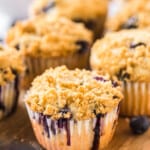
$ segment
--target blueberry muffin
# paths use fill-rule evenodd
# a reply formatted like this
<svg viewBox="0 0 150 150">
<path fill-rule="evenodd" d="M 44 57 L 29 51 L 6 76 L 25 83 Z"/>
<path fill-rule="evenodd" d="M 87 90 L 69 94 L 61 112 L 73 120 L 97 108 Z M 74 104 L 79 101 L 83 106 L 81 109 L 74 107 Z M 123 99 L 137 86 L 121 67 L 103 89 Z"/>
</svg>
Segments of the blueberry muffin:
<svg viewBox="0 0 150 150">
<path fill-rule="evenodd" d="M 18 96 L 19 94 L 19 74 L 22 73 L 24 68 L 20 53 L 18 52 L 14 49 L 0 45 L 0 120 L 10 114 L 14 111 L 17 105 Z"/>
<path fill-rule="evenodd" d="M 46 69 L 50 67 L 55 67 L 61 65 L 67 65 L 70 69 L 79 68 L 87 68 L 89 62 L 88 58 L 89 58 L 90 47 L 93 40 L 91 31 L 85 28 L 83 24 L 79 23 L 75 23 L 70 20 L 63 18 L 53 18 L 49 19 L 45 16 L 41 16 L 36 18 L 22 22 L 17 23 L 14 27 L 12 27 L 8 33 L 6 40 L 7 44 L 21 51 L 24 57 L 25 65 L 26 63 L 27 68 L 24 81 L 28 80 L 30 81 L 36 76 L 42 73 Z M 25 88 L 27 83 L 28 86 L 28 82 L 25 83 Z"/>
<path fill-rule="evenodd" d="M 150 115 L 150 92 L 149 94 L 150 88 L 150 34 L 147 30 L 141 29 L 135 29 L 131 30 L 124 30 L 117 32 L 112 33 L 108 33 L 103 39 L 97 41 L 93 46 L 90 61 L 92 69 L 95 70 L 101 71 L 104 73 L 109 73 L 112 78 L 116 77 L 122 81 L 125 99 L 122 103 L 121 111 L 121 115 L 127 116 L 142 115 Z"/>
<path fill-rule="evenodd" d="M 37 15 L 45 13 L 49 15 L 50 17 L 53 16 L 61 16 L 66 17 L 76 22 L 80 22 L 84 23 L 87 28 L 93 31 L 95 38 L 99 37 L 102 33 L 107 13 L 108 1 L 109 0 L 72 0 L 74 1 L 66 0 L 35 0 L 33 4 L 31 9 L 33 15 Z"/>
<path fill-rule="evenodd" d="M 123 96 L 121 89 L 121 87 L 117 81 L 113 81 L 105 76 L 101 76 L 95 72 L 91 72 L 89 71 L 76 69 L 74 70 L 69 70 L 64 66 L 54 68 L 53 70 L 52 67 L 43 74 L 39 76 L 33 81 L 32 86 L 25 97 L 25 101 L 28 112 L 36 137 L 39 142 L 45 149 L 49 150 L 53 150 L 57 149 L 62 150 L 84 150 L 82 149 L 91 150 L 97 150 L 106 146 L 110 141 L 116 128 L 120 101 L 122 100 Z"/>
<path fill-rule="evenodd" d="M 150 26 L 150 17 L 149 12 L 150 14 L 150 1 L 148 0 L 128 0 L 126 4 L 122 7 L 120 11 L 114 15 L 110 17 L 108 17 L 106 25 L 106 30 L 109 31 L 116 31 L 124 29 L 129 29 L 142 28 L 146 28 Z"/>
</svg>

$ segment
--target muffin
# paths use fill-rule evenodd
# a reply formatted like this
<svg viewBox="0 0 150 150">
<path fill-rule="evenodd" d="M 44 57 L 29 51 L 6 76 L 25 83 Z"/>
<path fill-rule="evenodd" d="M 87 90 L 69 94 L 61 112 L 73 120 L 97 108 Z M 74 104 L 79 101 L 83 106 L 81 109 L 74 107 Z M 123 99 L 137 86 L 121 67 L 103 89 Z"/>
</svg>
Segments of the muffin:
<svg viewBox="0 0 150 150">
<path fill-rule="evenodd" d="M 44 72 L 46 68 L 53 67 L 63 65 L 67 65 L 67 67 L 71 69 L 78 68 L 87 68 L 89 63 L 89 54 L 91 45 L 93 40 L 92 37 L 92 32 L 86 29 L 83 24 L 79 23 L 75 23 L 67 19 L 63 18 L 53 18 L 49 19 L 45 16 L 41 16 L 36 18 L 22 22 L 18 22 L 14 27 L 12 27 L 8 33 L 6 40 L 7 44 L 21 51 L 24 57 L 24 61 L 27 67 L 26 73 L 25 73 L 23 81 L 29 80 L 29 82 L 27 81 L 23 87 L 27 85 L 28 86 L 30 82 L 36 76 Z"/>
<path fill-rule="evenodd" d="M 108 0 L 81 0 L 75 0 L 71 1 L 67 0 L 35 0 L 33 3 L 31 10 L 33 16 L 45 13 L 49 15 L 50 17 L 53 16 L 61 16 L 66 17 L 76 22 L 80 22 L 84 23 L 87 28 L 93 31 L 95 38 L 100 37 L 101 33 L 102 35 L 105 19 L 106 19 L 108 3 Z"/>
<path fill-rule="evenodd" d="M 121 115 L 126 116 L 146 115 L 150 115 L 150 35 L 149 31 L 142 29 L 134 29 L 132 30 L 124 30 L 117 32 L 109 33 L 102 39 L 97 41 L 94 45 L 92 49 L 90 61 L 92 69 L 100 71 L 104 73 L 109 73 L 112 78 L 116 78 L 116 77 L 122 81 L 125 100 L 122 102 L 121 111 Z"/>
<path fill-rule="evenodd" d="M 106 146 L 110 141 L 116 128 L 120 101 L 122 100 L 123 96 L 121 91 L 121 87 L 117 81 L 112 81 L 107 77 L 101 76 L 95 72 L 91 72 L 89 71 L 76 69 L 74 70 L 69 70 L 64 66 L 54 68 L 53 70 L 52 67 L 43 74 L 39 76 L 33 81 L 32 86 L 25 97 L 25 101 L 28 112 L 34 131 L 36 137 L 38 141 L 45 149 L 50 150 L 60 149 L 61 150 L 84 150 L 82 149 L 91 150 L 97 150 Z"/>
<path fill-rule="evenodd" d="M 19 75 L 23 70 L 24 69 L 22 60 L 21 59 L 19 52 L 18 52 L 14 49 L 0 45 L 0 120 L 10 114 L 14 111 L 17 105 L 17 103 L 19 92 Z"/>
<path fill-rule="evenodd" d="M 124 29 L 128 29 L 143 28 L 141 29 L 146 28 L 150 26 L 150 15 L 149 17 L 150 9 L 150 1 L 148 0 L 129 0 L 125 2 L 123 8 L 122 6 L 119 12 L 112 16 L 108 17 L 106 25 L 106 30 L 109 31 L 118 31 Z"/>
</svg>

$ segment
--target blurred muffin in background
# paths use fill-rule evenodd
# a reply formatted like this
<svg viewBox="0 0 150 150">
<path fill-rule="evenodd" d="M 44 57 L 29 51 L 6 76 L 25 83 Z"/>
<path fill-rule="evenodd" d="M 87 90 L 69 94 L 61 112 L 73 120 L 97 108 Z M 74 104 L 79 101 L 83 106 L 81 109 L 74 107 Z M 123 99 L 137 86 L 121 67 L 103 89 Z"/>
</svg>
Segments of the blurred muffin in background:
<svg viewBox="0 0 150 150">
<path fill-rule="evenodd" d="M 57 67 L 54 69 L 48 69 L 45 73 L 38 77 L 33 81 L 31 89 L 27 93 L 25 97 L 25 101 L 28 112 L 33 128 L 35 134 L 38 141 L 45 149 L 50 150 L 56 150 L 54 149 L 63 150 L 97 150 L 106 147 L 112 138 L 116 127 L 118 118 L 120 101 L 123 99 L 123 95 L 121 89 L 118 82 L 110 80 L 108 77 L 99 75 L 95 72 L 77 69 L 73 70 L 69 70 L 63 66 L 61 67 Z"/>
<path fill-rule="evenodd" d="M 105 73 L 109 73 L 112 78 L 115 77 L 122 81 L 125 99 L 122 103 L 121 108 L 121 115 L 125 116 L 148 115 L 150 116 L 150 35 L 149 31 L 140 29 L 136 29 L 132 30 L 124 30 L 117 32 L 112 33 L 108 33 L 103 39 L 97 41 L 94 45 L 92 49 L 90 61 L 92 69 L 95 70 L 101 71 Z"/>
<path fill-rule="evenodd" d="M 115 15 L 108 17 L 106 24 L 106 30 L 109 31 L 118 31 L 124 29 L 130 29 L 141 28 L 145 28 L 150 26 L 150 1 L 148 0 L 128 0 L 123 6 L 120 10 L 120 11 L 115 14 Z"/>
<path fill-rule="evenodd" d="M 1 44 L 0 47 L 0 120 L 10 114 L 14 111 L 17 105 L 18 98 L 19 94 L 19 76 L 24 70 L 23 62 L 21 56 L 19 52 L 12 48 L 2 46 Z"/>
<path fill-rule="evenodd" d="M 106 17 L 107 14 L 108 0 L 71 0 L 73 1 L 67 0 L 35 0 L 32 5 L 31 12 L 32 16 L 41 14 L 45 13 L 49 15 L 50 17 L 53 16 L 61 16 L 66 17 L 76 22 L 80 22 L 84 23 L 87 28 L 93 31 L 95 38 L 100 37 L 103 31 L 104 24 Z"/>
<path fill-rule="evenodd" d="M 55 67 L 61 65 L 66 65 L 69 69 L 80 68 L 87 68 L 89 63 L 88 59 L 89 59 L 90 48 L 93 40 L 92 37 L 92 32 L 84 27 L 84 25 L 80 23 L 76 23 L 66 18 L 54 18 L 48 19 L 43 15 L 33 19 L 24 21 L 25 22 L 19 22 L 13 27 L 9 31 L 6 40 L 7 44 L 21 51 L 24 57 L 24 61 L 27 67 L 26 73 L 25 73 L 23 81 L 25 82 L 25 86 L 30 84 L 25 80 L 30 82 L 34 77 L 42 73 L 46 69 L 50 67 Z"/>
</svg>

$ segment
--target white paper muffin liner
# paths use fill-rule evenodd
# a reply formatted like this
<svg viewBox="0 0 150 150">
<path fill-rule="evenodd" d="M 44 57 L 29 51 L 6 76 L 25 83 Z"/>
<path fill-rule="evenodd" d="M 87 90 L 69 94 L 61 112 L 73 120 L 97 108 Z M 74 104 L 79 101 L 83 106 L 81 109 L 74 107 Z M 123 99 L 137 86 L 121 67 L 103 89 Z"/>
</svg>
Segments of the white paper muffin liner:
<svg viewBox="0 0 150 150">
<path fill-rule="evenodd" d="M 15 80 L 11 82 L 4 85 L 5 86 L 0 86 L 0 120 L 10 114 L 14 111 L 17 105 L 18 98 L 19 94 L 18 85 L 18 78 L 15 79 Z"/>
<path fill-rule="evenodd" d="M 124 101 L 122 101 L 121 110 L 121 115 L 126 116 L 133 116 L 142 115 L 146 115 L 150 116 L 150 83 L 129 83 L 127 82 L 123 84 L 124 99 Z"/>
<path fill-rule="evenodd" d="M 45 149 L 50 150 L 79 150 L 92 149 L 96 150 L 96 145 L 98 149 L 99 147 L 103 148 L 108 145 L 108 144 L 112 138 L 113 135 L 117 124 L 118 116 L 118 111 L 119 111 L 118 107 L 113 110 L 112 112 L 108 113 L 102 117 L 99 121 L 100 121 L 100 125 L 97 130 L 96 128 L 97 120 L 97 118 L 81 121 L 76 121 L 72 119 L 70 119 L 66 120 L 67 124 L 67 125 L 60 128 L 58 125 L 58 121 L 51 120 L 50 118 L 38 113 L 34 112 L 26 105 L 27 109 L 32 125 L 35 135 L 38 141 Z M 97 133 L 93 131 L 98 130 L 99 137 L 97 142 L 94 142 L 94 138 Z M 40 122 L 42 116 L 44 119 L 44 125 Z M 95 143 L 95 146 L 92 145 Z"/>
<path fill-rule="evenodd" d="M 22 81 L 21 81 L 23 86 L 21 87 L 29 87 L 29 86 L 32 81 L 36 76 L 41 74 L 47 69 L 51 67 L 55 67 L 63 65 L 65 65 L 70 69 L 81 68 L 88 68 L 89 66 L 89 60 L 88 62 L 89 56 L 89 52 L 90 54 L 89 48 L 88 50 L 84 50 L 86 51 L 82 53 L 76 53 L 76 54 L 65 57 L 60 57 L 54 58 L 50 57 L 46 58 L 38 57 L 26 57 L 24 61 L 25 61 L 26 66 L 27 70 L 22 77 Z"/>
</svg>

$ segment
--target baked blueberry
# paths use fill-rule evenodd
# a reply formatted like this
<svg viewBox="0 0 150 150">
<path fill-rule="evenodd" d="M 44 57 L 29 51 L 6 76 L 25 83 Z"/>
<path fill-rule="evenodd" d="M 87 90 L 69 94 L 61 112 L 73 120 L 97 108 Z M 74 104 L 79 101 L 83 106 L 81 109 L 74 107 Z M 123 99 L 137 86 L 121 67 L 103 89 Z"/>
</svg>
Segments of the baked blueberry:
<svg viewBox="0 0 150 150">
<path fill-rule="evenodd" d="M 131 118 L 130 122 L 130 126 L 134 134 L 141 134 L 147 131 L 150 125 L 149 119 L 145 116 L 139 116 Z"/>
<path fill-rule="evenodd" d="M 114 97 L 113 95 L 113 99 L 117 99 L 119 97 L 115 95 Z"/>
<path fill-rule="evenodd" d="M 141 46 L 147 47 L 146 46 L 146 44 L 142 42 L 137 43 L 135 44 L 136 43 L 131 43 L 130 46 L 131 49 L 134 48 Z"/>
<path fill-rule="evenodd" d="M 95 20 L 89 20 L 85 21 L 81 19 L 80 19 L 76 18 L 78 19 L 73 19 L 74 22 L 80 23 L 80 22 L 84 23 L 85 27 L 91 30 L 93 30 L 96 24 L 94 21 Z"/>
<path fill-rule="evenodd" d="M 20 45 L 19 44 L 15 44 L 17 45 L 15 46 L 16 50 L 20 50 Z"/>
<path fill-rule="evenodd" d="M 52 8 L 55 6 L 55 2 L 53 1 L 51 2 L 41 10 L 44 12 L 47 12 Z"/>
<path fill-rule="evenodd" d="M 93 78 L 96 79 L 98 81 L 106 82 L 107 80 L 102 77 L 97 77 L 99 76 Z"/>
<path fill-rule="evenodd" d="M 89 49 L 89 45 L 87 41 L 81 40 L 77 41 L 76 44 L 80 46 L 79 50 L 78 51 L 79 53 L 83 53 Z"/>
<path fill-rule="evenodd" d="M 130 74 L 126 72 L 126 70 L 127 69 L 124 68 L 120 69 L 120 70 L 117 75 L 118 78 L 123 81 L 126 79 L 130 79 Z"/>
<path fill-rule="evenodd" d="M 112 81 L 113 88 L 114 87 L 115 87 L 119 86 L 118 82 L 114 81 Z"/>
<path fill-rule="evenodd" d="M 130 29 L 137 28 L 138 27 L 138 23 L 137 25 L 138 21 L 137 17 L 133 16 L 134 17 L 130 17 L 127 21 L 127 22 L 122 25 L 121 28 L 124 29 Z"/>
<path fill-rule="evenodd" d="M 65 107 L 61 109 L 60 110 L 59 112 L 63 114 L 65 114 L 69 112 L 70 112 L 69 108 Z"/>
</svg>

